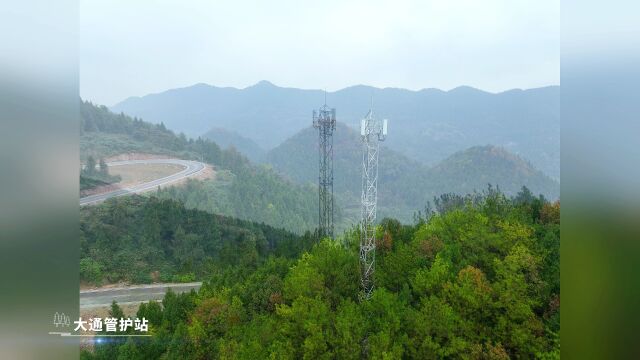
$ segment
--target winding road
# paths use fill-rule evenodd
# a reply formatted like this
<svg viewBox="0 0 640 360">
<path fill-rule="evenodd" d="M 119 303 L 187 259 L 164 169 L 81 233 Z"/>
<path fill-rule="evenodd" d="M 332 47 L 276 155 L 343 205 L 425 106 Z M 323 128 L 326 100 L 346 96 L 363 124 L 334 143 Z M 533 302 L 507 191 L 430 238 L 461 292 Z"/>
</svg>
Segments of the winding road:
<svg viewBox="0 0 640 360">
<path fill-rule="evenodd" d="M 143 285 L 80 291 L 80 308 L 108 307 L 114 299 L 121 305 L 145 302 L 152 300 L 162 300 L 169 287 L 178 293 L 187 292 L 193 289 L 198 290 L 201 285 L 200 281 L 192 283 Z M 112 191 L 80 198 L 80 206 L 87 205 L 103 201 L 109 198 L 153 190 L 160 186 L 170 184 L 200 174 L 205 168 L 205 164 L 200 162 L 176 159 L 149 159 L 147 160 L 128 160 L 108 162 L 106 166 L 111 167 L 126 165 L 170 164 L 182 166 L 182 170 L 171 175 L 133 186 Z"/>
<path fill-rule="evenodd" d="M 129 160 L 109 162 L 106 166 L 111 167 L 123 165 L 146 164 L 170 164 L 182 166 L 185 168 L 174 174 L 148 182 L 125 188 L 99 194 L 92 195 L 80 198 L 80 205 L 82 206 L 103 201 L 109 198 L 131 194 L 140 193 L 155 189 L 159 186 L 165 185 L 179 181 L 186 178 L 198 175 L 205 169 L 205 164 L 200 162 L 187 160 L 173 159 L 149 159 L 147 160 Z"/>
<path fill-rule="evenodd" d="M 170 287 L 176 293 L 182 293 L 191 291 L 193 289 L 197 291 L 203 283 L 200 282 L 194 282 L 190 283 L 172 283 L 162 284 L 140 285 L 90 290 L 86 290 L 80 291 L 80 309 L 100 307 L 109 307 L 114 299 L 119 305 L 132 304 L 136 304 L 153 300 L 162 300 Z"/>
</svg>

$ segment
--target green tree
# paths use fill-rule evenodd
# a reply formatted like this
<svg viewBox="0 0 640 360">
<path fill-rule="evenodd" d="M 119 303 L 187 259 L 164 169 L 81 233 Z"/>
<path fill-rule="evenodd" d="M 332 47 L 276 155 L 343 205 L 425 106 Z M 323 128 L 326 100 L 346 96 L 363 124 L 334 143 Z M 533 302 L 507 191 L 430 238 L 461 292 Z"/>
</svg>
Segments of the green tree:
<svg viewBox="0 0 640 360">
<path fill-rule="evenodd" d="M 367 327 L 367 321 L 360 307 L 350 299 L 346 299 L 337 309 L 335 319 L 335 335 L 331 340 L 331 347 L 334 349 L 336 358 L 343 359 L 360 359 L 362 355 L 362 351 L 361 347 L 364 340 Z"/>
<path fill-rule="evenodd" d="M 293 347 L 296 351 L 296 358 L 313 359 L 330 359 L 331 355 L 327 341 L 332 338 L 331 317 L 330 310 L 326 303 L 317 298 L 313 299 L 307 297 L 301 296 L 292 302 L 292 306 L 284 305 L 278 306 L 277 314 L 282 318 L 280 334 L 282 338 L 290 340 Z"/>
<path fill-rule="evenodd" d="M 537 270 L 539 260 L 523 245 L 516 245 L 503 260 L 496 259 L 495 263 L 497 278 L 494 288 L 498 298 L 496 305 L 498 309 L 497 321 L 495 330 L 496 340 L 503 344 L 512 355 L 519 356 L 535 353 L 541 350 L 542 340 L 536 335 L 544 332 L 542 323 L 533 310 L 540 303 L 538 298 L 540 283 Z"/>
<path fill-rule="evenodd" d="M 141 356 L 139 348 L 134 341 L 132 337 L 127 339 L 124 345 L 120 346 L 118 350 L 118 355 L 117 359 L 120 360 L 138 360 L 138 359 L 142 360 L 145 358 Z"/>
<path fill-rule="evenodd" d="M 166 359 L 172 359 L 178 360 L 187 359 L 191 358 L 192 352 L 192 348 L 189 337 L 187 329 L 187 325 L 182 322 L 178 324 L 176 329 L 171 338 L 166 354 Z"/>
<path fill-rule="evenodd" d="M 437 254 L 434 262 L 432 263 L 430 268 L 425 267 L 418 270 L 412 282 L 413 288 L 418 297 L 425 297 L 431 294 L 436 294 L 440 292 L 445 284 L 451 277 L 451 273 L 452 265 L 448 259 L 442 254 Z"/>
<path fill-rule="evenodd" d="M 415 359 L 427 359 L 460 358 L 467 351 L 469 344 L 460 333 L 463 326 L 463 320 L 453 307 L 435 295 L 422 298 L 420 309 L 408 311 L 409 356 Z"/>
<path fill-rule="evenodd" d="M 91 258 L 86 257 L 80 260 L 80 277 L 85 280 L 99 287 L 102 283 L 103 278 L 102 265 Z"/>
<path fill-rule="evenodd" d="M 408 339 L 402 326 L 404 321 L 405 304 L 401 302 L 397 295 L 382 288 L 377 288 L 373 293 L 370 299 L 363 303 L 363 311 L 368 315 L 367 342 L 363 350 L 371 359 L 391 359 L 402 358 L 404 352 L 404 348 Z"/>
<path fill-rule="evenodd" d="M 158 302 L 154 300 L 152 300 L 147 303 L 141 303 L 138 309 L 136 316 L 140 319 L 144 318 L 147 319 L 151 329 L 158 327 L 162 324 L 163 314 L 162 308 Z"/>
<path fill-rule="evenodd" d="M 95 159 L 91 156 L 88 156 L 85 166 L 84 171 L 85 176 L 91 176 L 95 174 L 96 170 L 96 163 Z"/>
<path fill-rule="evenodd" d="M 99 161 L 99 169 L 100 173 L 103 177 L 107 177 L 109 176 L 108 167 L 106 162 L 102 157 Z"/>
</svg>

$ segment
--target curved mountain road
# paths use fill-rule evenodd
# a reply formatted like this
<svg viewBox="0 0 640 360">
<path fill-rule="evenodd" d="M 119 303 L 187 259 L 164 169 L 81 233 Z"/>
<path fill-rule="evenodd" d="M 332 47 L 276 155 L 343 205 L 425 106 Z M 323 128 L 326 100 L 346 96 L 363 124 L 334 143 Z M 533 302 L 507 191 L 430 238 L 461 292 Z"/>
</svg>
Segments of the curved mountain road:
<svg viewBox="0 0 640 360">
<path fill-rule="evenodd" d="M 111 167 L 123 165 L 146 164 L 169 164 L 183 166 L 184 169 L 174 174 L 165 177 L 141 184 L 104 193 L 87 196 L 79 199 L 81 206 L 103 201 L 109 198 L 131 194 L 140 193 L 155 189 L 159 186 L 170 184 L 199 174 L 205 169 L 205 164 L 200 162 L 187 160 L 175 159 L 150 159 L 146 160 L 129 160 L 109 162 L 106 166 Z"/>
</svg>

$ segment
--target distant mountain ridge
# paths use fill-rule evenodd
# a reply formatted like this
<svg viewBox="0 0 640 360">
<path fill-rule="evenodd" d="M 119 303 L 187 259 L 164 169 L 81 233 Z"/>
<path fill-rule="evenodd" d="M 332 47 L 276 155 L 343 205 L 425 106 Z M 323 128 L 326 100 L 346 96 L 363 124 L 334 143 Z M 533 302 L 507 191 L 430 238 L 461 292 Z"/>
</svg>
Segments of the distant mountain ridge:
<svg viewBox="0 0 640 360">
<path fill-rule="evenodd" d="M 447 91 L 428 89 L 416 91 L 394 88 L 378 89 L 370 86 L 358 85 L 326 94 L 328 104 L 337 109 L 338 120 L 352 127 L 356 127 L 360 118 L 368 111 L 373 96 L 374 111 L 377 116 L 389 119 L 389 135 L 386 145 L 413 159 L 431 166 L 457 152 L 479 144 L 493 144 L 528 159 L 537 168 L 556 179 L 560 177 L 560 144 L 559 85 L 526 90 L 511 90 L 495 94 L 464 86 Z M 325 96 L 323 91 L 279 87 L 267 81 L 262 81 L 244 89 L 199 84 L 145 96 L 129 98 L 110 108 L 116 112 L 123 112 L 156 123 L 162 122 L 171 129 L 194 136 L 201 135 L 214 128 L 229 130 L 254 141 L 264 149 L 272 149 L 311 123 L 311 111 L 323 103 Z"/>
<path fill-rule="evenodd" d="M 256 163 L 262 163 L 267 152 L 254 141 L 239 134 L 237 132 L 221 128 L 214 128 L 202 135 L 202 137 L 210 140 L 218 144 L 222 148 L 228 148 L 233 146 L 239 152 L 246 156 L 252 161 Z"/>
<path fill-rule="evenodd" d="M 506 194 L 515 195 L 524 186 L 528 187 L 534 194 L 543 194 L 548 200 L 555 200 L 559 198 L 560 192 L 560 186 L 558 182 L 550 178 L 539 170 L 534 168 L 527 160 L 509 152 L 503 148 L 490 145 L 472 147 L 466 150 L 455 153 L 427 171 L 428 181 L 434 189 L 441 189 L 450 192 L 461 194 L 469 193 L 470 189 L 481 190 L 486 188 L 487 184 L 497 185 Z"/>
<path fill-rule="evenodd" d="M 559 183 L 533 167 L 529 162 L 503 148 L 490 145 L 485 146 L 475 146 L 453 154 L 433 167 L 428 167 L 385 146 L 381 146 L 379 165 L 379 185 L 378 192 L 381 215 L 393 213 L 406 222 L 414 211 L 422 208 L 429 201 L 443 193 L 452 193 L 464 194 L 485 190 L 489 184 L 499 187 L 505 194 L 514 195 L 525 185 L 535 194 L 542 194 L 549 199 L 556 200 L 559 196 Z M 334 189 L 344 208 L 357 208 L 360 194 L 362 150 L 359 134 L 344 124 L 338 122 L 334 136 Z M 318 169 L 317 131 L 309 126 L 267 153 L 265 161 L 286 177 L 295 182 L 317 184 Z"/>
</svg>

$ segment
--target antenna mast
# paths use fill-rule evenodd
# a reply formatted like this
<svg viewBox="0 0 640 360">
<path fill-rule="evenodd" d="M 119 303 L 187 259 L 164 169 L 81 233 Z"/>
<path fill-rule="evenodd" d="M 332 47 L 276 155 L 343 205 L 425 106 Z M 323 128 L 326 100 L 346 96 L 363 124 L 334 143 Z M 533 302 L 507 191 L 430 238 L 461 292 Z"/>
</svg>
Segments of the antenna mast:
<svg viewBox="0 0 640 360">
<path fill-rule="evenodd" d="M 313 110 L 313 126 L 319 130 L 319 214 L 318 235 L 319 239 L 326 237 L 333 238 L 334 232 L 334 223 L 333 174 L 333 134 L 336 124 L 336 109 L 330 108 L 326 105 L 326 91 L 325 93 L 325 104 L 318 110 Z"/>
<path fill-rule="evenodd" d="M 379 154 L 379 142 L 384 141 L 387 134 L 387 120 L 380 121 L 374 118 L 371 108 L 365 118 L 361 120 L 361 137 L 363 145 L 361 212 L 360 259 L 362 292 L 360 295 L 361 299 L 368 300 L 373 292 L 374 283 L 375 261 L 375 224 L 377 208 L 378 152 Z"/>
</svg>

